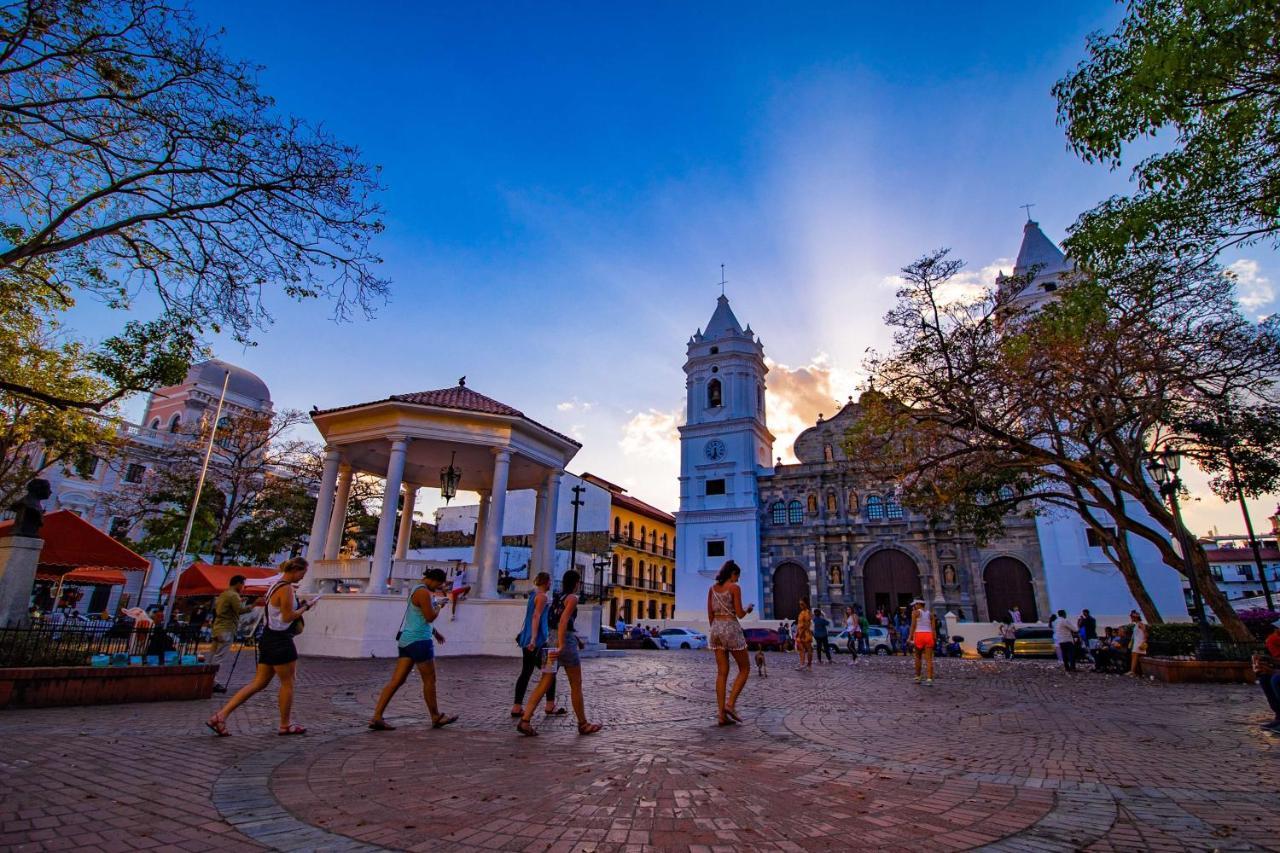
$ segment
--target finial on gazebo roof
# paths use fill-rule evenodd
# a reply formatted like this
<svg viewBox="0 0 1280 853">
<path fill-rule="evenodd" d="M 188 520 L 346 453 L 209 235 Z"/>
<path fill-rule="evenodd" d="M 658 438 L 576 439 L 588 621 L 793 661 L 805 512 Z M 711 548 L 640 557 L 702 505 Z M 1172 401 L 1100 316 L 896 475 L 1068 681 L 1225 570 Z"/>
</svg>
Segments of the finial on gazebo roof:
<svg viewBox="0 0 1280 853">
<path fill-rule="evenodd" d="M 464 375 L 460 378 L 458 383 L 459 387 L 465 387 L 466 383 L 466 376 Z"/>
</svg>

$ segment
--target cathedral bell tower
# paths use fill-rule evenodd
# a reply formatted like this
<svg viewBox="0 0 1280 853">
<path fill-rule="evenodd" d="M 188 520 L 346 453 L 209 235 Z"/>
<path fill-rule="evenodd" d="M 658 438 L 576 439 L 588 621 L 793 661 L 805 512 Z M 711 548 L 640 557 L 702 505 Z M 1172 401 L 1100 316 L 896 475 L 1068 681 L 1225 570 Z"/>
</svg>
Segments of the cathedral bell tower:
<svg viewBox="0 0 1280 853">
<path fill-rule="evenodd" d="M 765 396 L 766 368 L 762 344 L 749 327 L 744 330 L 731 310 L 727 297 L 721 295 L 705 331 L 699 330 L 688 342 L 685 366 L 687 396 L 685 425 L 679 428 L 681 441 L 680 504 L 676 517 L 676 618 L 705 620 L 707 590 L 723 563 L 731 558 L 741 567 L 744 604 L 756 603 L 758 613 L 762 598 L 762 583 L 759 568 L 759 504 L 756 474 L 771 465 L 773 438 L 766 425 Z"/>
</svg>

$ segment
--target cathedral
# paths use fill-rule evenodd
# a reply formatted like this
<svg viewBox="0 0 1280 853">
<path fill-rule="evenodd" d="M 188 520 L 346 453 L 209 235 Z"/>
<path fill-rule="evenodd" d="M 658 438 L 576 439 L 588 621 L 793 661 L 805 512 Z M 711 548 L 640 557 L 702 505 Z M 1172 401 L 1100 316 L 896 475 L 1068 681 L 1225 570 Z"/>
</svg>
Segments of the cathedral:
<svg viewBox="0 0 1280 853">
<path fill-rule="evenodd" d="M 1090 609 L 1096 614 L 1125 614 L 1134 606 L 1124 581 L 1080 518 L 1054 511 L 1034 518 L 1007 517 L 1003 535 L 980 546 L 970 535 L 931 522 L 900 503 L 891 484 L 869 478 L 863 466 L 846 455 L 844 437 L 862 414 L 859 402 L 851 398 L 837 413 L 802 432 L 794 444 L 795 465 L 775 461 L 765 402 L 767 367 L 760 337 L 740 323 L 722 294 L 708 323 L 688 340 L 686 359 L 686 418 L 681 430 L 680 506 L 676 516 L 677 619 L 705 620 L 707 588 L 724 561 L 732 558 L 741 568 L 745 603 L 756 603 L 760 619 L 794 619 L 801 597 L 826 610 L 853 606 L 868 614 L 925 598 L 937 612 L 953 611 L 975 621 L 1004 621 L 1015 607 L 1025 621 L 1047 619 L 1051 609 Z M 1013 272 L 1016 277 L 1037 271 L 1019 298 L 1033 306 L 1051 298 L 1072 264 L 1034 222 L 1028 221 Z M 1186 612 L 1174 573 L 1163 566 L 1151 543 L 1131 541 L 1141 576 L 1164 613 Z M 1001 275 L 996 286 L 1005 287 L 1010 279 Z"/>
</svg>

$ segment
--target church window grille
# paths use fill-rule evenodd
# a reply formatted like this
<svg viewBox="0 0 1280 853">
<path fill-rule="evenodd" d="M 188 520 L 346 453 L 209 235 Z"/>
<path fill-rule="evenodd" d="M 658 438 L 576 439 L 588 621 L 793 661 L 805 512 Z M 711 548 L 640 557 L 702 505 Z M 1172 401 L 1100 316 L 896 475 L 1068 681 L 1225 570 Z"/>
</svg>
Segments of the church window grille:
<svg viewBox="0 0 1280 853">
<path fill-rule="evenodd" d="M 722 406 L 722 387 L 719 379 L 712 379 L 707 388 L 707 404 L 709 408 L 717 408 Z"/>
<path fill-rule="evenodd" d="M 722 495 L 726 494 L 726 481 L 722 478 L 706 480 L 705 495 Z"/>
<path fill-rule="evenodd" d="M 816 495 L 810 494 L 807 500 L 807 507 L 809 515 L 817 515 L 818 511 L 818 503 Z"/>
<path fill-rule="evenodd" d="M 803 522 L 803 507 L 799 500 L 792 500 L 788 506 L 788 524 L 799 524 Z"/>
<path fill-rule="evenodd" d="M 865 504 L 866 516 L 869 520 L 882 520 L 885 516 L 885 509 L 883 501 L 881 497 L 877 495 L 871 495 L 866 498 Z"/>
<path fill-rule="evenodd" d="M 724 557 L 726 553 L 726 544 L 724 540 L 708 540 L 706 543 L 706 554 L 708 558 L 717 557 Z"/>
<path fill-rule="evenodd" d="M 772 523 L 775 525 L 784 525 L 787 521 L 786 505 L 781 501 L 777 501 L 772 504 L 771 509 Z"/>
<path fill-rule="evenodd" d="M 999 489 L 998 494 L 999 499 L 1003 501 L 1012 501 L 1015 495 L 1014 490 L 1009 485 L 1004 485 Z"/>
<path fill-rule="evenodd" d="M 888 519 L 902 519 L 904 516 L 903 508 L 897 499 L 891 496 L 885 500 L 885 513 Z"/>
</svg>

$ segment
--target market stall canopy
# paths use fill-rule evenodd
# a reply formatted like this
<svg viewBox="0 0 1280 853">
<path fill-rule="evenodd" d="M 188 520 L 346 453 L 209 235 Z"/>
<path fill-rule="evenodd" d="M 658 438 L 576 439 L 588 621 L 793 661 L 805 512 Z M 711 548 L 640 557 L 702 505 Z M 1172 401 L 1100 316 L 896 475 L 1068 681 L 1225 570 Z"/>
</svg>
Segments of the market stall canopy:
<svg viewBox="0 0 1280 853">
<path fill-rule="evenodd" d="M 228 589 L 231 577 L 242 574 L 246 579 L 246 588 L 253 586 L 259 579 L 274 576 L 278 571 L 273 567 L 254 567 L 206 564 L 201 562 L 195 562 L 184 571 L 179 579 L 177 597 L 196 596 L 215 596 Z M 162 587 L 162 592 L 168 594 L 172 585 L 172 581 Z"/>
<path fill-rule="evenodd" d="M 37 578 L 75 583 L 124 584 L 124 571 L 145 571 L 149 566 L 149 561 L 117 541 L 71 511 L 61 510 L 45 514 L 40 534 L 44 541 L 40 554 L 37 569 Z M 0 522 L 0 539 L 10 534 L 14 521 Z"/>
</svg>

